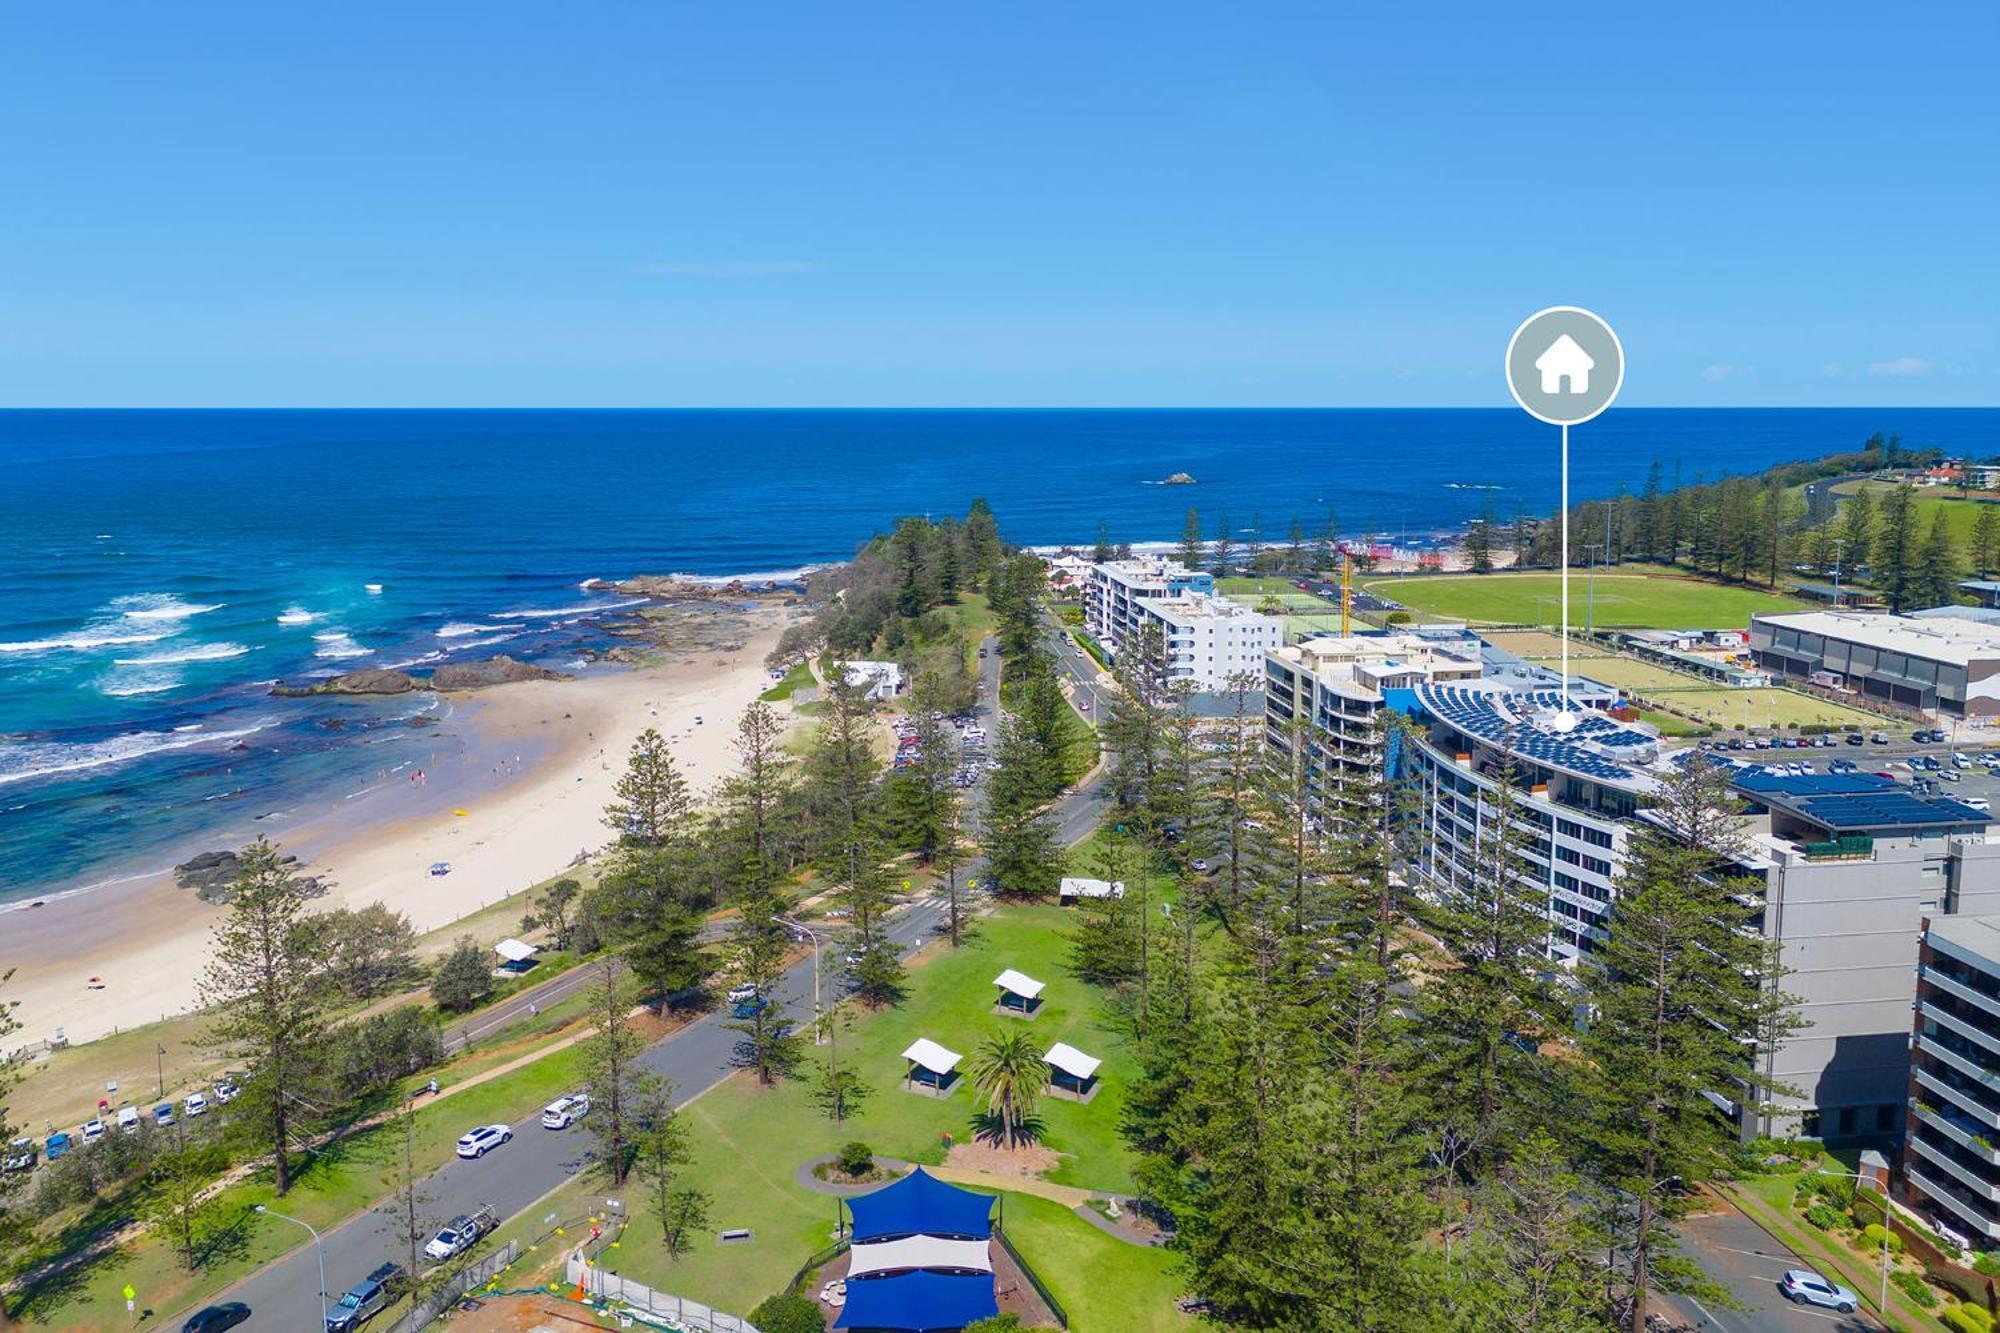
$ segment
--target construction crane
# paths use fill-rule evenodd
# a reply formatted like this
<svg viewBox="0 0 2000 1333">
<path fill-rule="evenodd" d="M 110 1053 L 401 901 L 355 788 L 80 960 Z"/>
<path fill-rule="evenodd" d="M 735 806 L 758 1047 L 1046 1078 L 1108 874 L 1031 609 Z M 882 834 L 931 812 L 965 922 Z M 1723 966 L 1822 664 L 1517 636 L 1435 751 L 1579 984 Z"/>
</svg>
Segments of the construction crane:
<svg viewBox="0 0 2000 1333">
<path fill-rule="evenodd" d="M 1340 591 L 1340 633 L 1343 638 L 1351 634 L 1352 607 L 1353 599 L 1352 576 L 1353 560 L 1351 552 L 1343 551 Z"/>
</svg>

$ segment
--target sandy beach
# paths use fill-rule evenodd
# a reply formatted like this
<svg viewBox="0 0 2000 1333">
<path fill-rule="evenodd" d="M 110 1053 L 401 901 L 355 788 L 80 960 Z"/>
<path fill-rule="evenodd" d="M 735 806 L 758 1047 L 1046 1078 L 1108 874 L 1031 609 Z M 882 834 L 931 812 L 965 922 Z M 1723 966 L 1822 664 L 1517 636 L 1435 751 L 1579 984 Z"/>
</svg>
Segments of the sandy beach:
<svg viewBox="0 0 2000 1333">
<path fill-rule="evenodd" d="M 284 848 L 333 881 L 328 906 L 386 905 L 407 915 L 419 932 L 435 930 L 548 877 L 611 840 L 601 816 L 634 739 L 649 726 L 665 734 L 692 789 L 707 793 L 734 767 L 734 728 L 744 708 L 769 684 L 762 660 L 776 640 L 782 617 L 765 611 L 741 650 L 564 681 L 534 681 L 497 687 L 466 698 L 465 721 L 479 775 L 447 769 L 426 779 L 443 785 L 377 800 L 365 824 L 343 816 L 335 805 L 278 836 Z M 223 913 L 157 874 L 50 901 L 43 907 L 0 914 L 0 970 L 15 969 L 5 991 L 22 1025 L 8 1045 L 48 1039 L 58 1028 L 73 1043 L 183 1012 L 195 1006 L 210 930 Z M 435 862 L 449 862 L 449 875 L 429 874 Z M 464 791 L 463 804 L 437 799 Z"/>
</svg>

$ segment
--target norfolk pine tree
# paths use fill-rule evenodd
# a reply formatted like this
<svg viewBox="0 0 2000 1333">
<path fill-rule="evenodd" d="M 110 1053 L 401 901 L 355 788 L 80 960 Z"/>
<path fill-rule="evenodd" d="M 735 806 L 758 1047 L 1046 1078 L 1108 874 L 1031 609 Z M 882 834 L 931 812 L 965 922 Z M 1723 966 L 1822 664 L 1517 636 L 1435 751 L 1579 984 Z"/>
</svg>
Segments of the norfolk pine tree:
<svg viewBox="0 0 2000 1333">
<path fill-rule="evenodd" d="M 209 1032 L 209 1043 L 246 1062 L 253 1070 L 231 1115 L 249 1128 L 271 1153 L 276 1194 L 284 1196 L 292 1185 L 290 1153 L 301 1090 L 310 1086 L 319 1071 L 317 1050 L 324 1032 L 328 987 L 323 983 L 320 935 L 308 908 L 314 889 L 301 879 L 273 845 L 261 837 L 242 852 L 226 917 L 215 929 L 209 962 L 201 980 L 202 1002 L 217 1013 Z"/>
<path fill-rule="evenodd" d="M 643 1072 L 637 1063 L 646 1043 L 631 1026 L 630 1015 L 637 1002 L 627 965 L 615 957 L 599 959 L 585 993 L 592 1030 L 579 1045 L 584 1077 L 592 1091 L 593 1111 L 587 1122 L 600 1148 L 600 1155 L 614 1189 L 622 1185 L 629 1171 L 639 1131 L 637 1112 Z"/>
</svg>

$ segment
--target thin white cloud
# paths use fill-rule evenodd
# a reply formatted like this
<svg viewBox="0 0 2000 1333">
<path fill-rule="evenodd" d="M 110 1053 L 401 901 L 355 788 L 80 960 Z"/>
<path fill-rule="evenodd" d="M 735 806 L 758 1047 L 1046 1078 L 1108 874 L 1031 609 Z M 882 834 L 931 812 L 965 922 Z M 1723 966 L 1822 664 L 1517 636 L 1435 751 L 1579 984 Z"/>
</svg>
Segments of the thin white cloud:
<svg viewBox="0 0 2000 1333">
<path fill-rule="evenodd" d="M 1836 378 L 1841 376 L 1844 368 L 1840 362 L 1830 361 L 1823 364 L 1821 371 L 1822 375 L 1829 378 Z"/>
<path fill-rule="evenodd" d="M 1867 370 L 1871 376 L 1910 377 L 1925 375 L 1931 368 L 1928 362 L 1917 356 L 1903 356 L 1888 360 L 1869 363 Z"/>
<path fill-rule="evenodd" d="M 1699 372 L 1702 379 L 1712 383 L 1736 378 L 1748 373 L 1747 368 L 1728 364 L 1712 364 L 1705 367 Z"/>
<path fill-rule="evenodd" d="M 637 270 L 641 275 L 657 277 L 690 277 L 710 279 L 752 279 L 819 272 L 822 266 L 812 262 L 796 260 L 725 260 L 721 261 L 669 261 L 644 264 Z"/>
</svg>

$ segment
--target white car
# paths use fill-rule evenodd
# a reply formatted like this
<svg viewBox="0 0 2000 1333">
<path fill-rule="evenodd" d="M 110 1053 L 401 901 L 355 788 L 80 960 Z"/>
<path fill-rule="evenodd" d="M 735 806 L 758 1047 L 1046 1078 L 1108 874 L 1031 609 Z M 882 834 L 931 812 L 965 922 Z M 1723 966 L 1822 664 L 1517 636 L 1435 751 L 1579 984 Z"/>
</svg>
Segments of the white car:
<svg viewBox="0 0 2000 1333">
<path fill-rule="evenodd" d="M 483 1206 L 473 1212 L 456 1216 L 436 1233 L 424 1246 L 424 1255 L 438 1261 L 449 1259 L 467 1249 L 492 1230 L 496 1224 L 494 1210 L 489 1206 Z"/>
<path fill-rule="evenodd" d="M 546 1129 L 561 1130 L 585 1117 L 590 1109 L 590 1100 L 587 1093 L 580 1091 L 560 1098 L 543 1109 L 540 1122 Z"/>
<path fill-rule="evenodd" d="M 104 1122 L 98 1118 L 85 1122 L 81 1128 L 82 1141 L 86 1145 L 94 1143 L 104 1137 L 106 1130 Z"/>
<path fill-rule="evenodd" d="M 190 1093 L 184 1100 L 183 1105 L 184 1114 L 189 1117 L 195 1117 L 205 1114 L 210 1107 L 207 1098 L 200 1092 Z"/>
<path fill-rule="evenodd" d="M 481 1157 L 490 1150 L 511 1141 L 511 1129 L 505 1124 L 491 1124 L 478 1127 L 466 1133 L 457 1140 L 455 1147 L 456 1155 L 461 1158 L 474 1159 Z"/>
<path fill-rule="evenodd" d="M 1834 1283 L 1809 1270 L 1793 1269 L 1787 1271 L 1778 1284 L 1780 1293 L 1795 1304 L 1809 1304 L 1833 1309 L 1843 1313 L 1853 1313 L 1858 1307 L 1858 1298 L 1852 1290 Z"/>
<path fill-rule="evenodd" d="M 217 1104 L 226 1104 L 235 1099 L 239 1094 L 239 1089 L 233 1080 L 225 1078 L 213 1085 L 214 1099 Z"/>
</svg>

